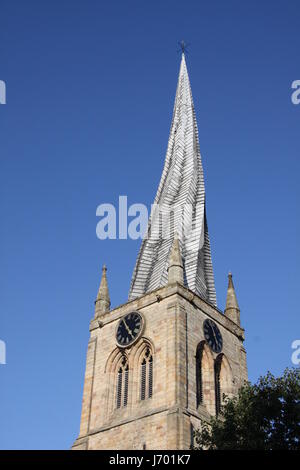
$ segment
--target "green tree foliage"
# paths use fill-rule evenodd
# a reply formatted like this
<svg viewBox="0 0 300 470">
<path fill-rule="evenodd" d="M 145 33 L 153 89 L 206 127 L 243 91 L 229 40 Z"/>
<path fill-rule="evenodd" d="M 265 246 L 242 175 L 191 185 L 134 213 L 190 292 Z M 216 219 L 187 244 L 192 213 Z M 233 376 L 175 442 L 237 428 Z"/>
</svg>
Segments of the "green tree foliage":
<svg viewBox="0 0 300 470">
<path fill-rule="evenodd" d="M 240 389 L 238 396 L 231 399 L 225 398 L 225 402 L 218 417 L 213 417 L 209 424 L 202 422 L 201 429 L 195 432 L 195 449 L 244 450 L 248 449 L 273 450 L 281 449 L 290 450 L 300 450 L 300 368 L 295 369 L 286 369 L 282 377 L 275 378 L 270 372 L 265 376 L 261 377 L 254 386 L 249 383 Z"/>
</svg>

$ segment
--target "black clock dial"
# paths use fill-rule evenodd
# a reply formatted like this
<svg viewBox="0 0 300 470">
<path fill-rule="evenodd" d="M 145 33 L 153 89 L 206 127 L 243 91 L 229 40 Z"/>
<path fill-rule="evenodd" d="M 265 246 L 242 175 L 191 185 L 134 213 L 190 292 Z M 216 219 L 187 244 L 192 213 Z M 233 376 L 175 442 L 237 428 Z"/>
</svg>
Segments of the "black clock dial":
<svg viewBox="0 0 300 470">
<path fill-rule="evenodd" d="M 116 336 L 117 342 L 121 347 L 126 347 L 133 343 L 137 338 L 142 331 L 143 321 L 142 316 L 137 312 L 132 312 L 125 316 L 121 319 L 118 325 Z"/>
<path fill-rule="evenodd" d="M 208 319 L 207 318 L 204 322 L 203 327 L 204 335 L 206 340 L 210 347 L 214 352 L 218 353 L 222 351 L 223 343 L 223 341 L 222 336 L 218 327 L 212 320 Z"/>
</svg>

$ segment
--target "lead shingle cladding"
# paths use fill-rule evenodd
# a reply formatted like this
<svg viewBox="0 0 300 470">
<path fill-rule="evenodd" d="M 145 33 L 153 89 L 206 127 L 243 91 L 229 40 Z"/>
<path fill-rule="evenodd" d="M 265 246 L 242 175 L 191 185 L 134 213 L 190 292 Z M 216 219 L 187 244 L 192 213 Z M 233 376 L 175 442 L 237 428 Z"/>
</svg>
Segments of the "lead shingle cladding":
<svg viewBox="0 0 300 470">
<path fill-rule="evenodd" d="M 179 239 L 184 268 L 184 285 L 211 304 L 216 305 L 216 297 L 210 247 L 205 208 L 205 192 L 203 171 L 199 146 L 198 131 L 190 84 L 184 56 L 183 53 L 181 62 L 170 133 L 164 167 L 154 204 L 159 207 L 159 211 L 152 210 L 148 223 L 147 236 L 143 239 L 136 263 L 132 278 L 129 299 L 131 300 L 167 284 L 168 280 L 168 269 L 169 257 L 173 242 L 175 230 Z M 171 222 L 167 223 L 163 215 L 172 212 Z M 169 226 L 170 236 L 164 236 L 162 232 Z M 192 220 L 192 231 L 188 233 L 187 227 Z"/>
</svg>

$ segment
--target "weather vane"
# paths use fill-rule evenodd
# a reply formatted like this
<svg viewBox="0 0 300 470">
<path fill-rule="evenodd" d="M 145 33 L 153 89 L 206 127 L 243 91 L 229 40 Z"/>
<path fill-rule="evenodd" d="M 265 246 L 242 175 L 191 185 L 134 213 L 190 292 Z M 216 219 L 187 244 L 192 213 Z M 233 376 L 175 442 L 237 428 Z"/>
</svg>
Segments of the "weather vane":
<svg viewBox="0 0 300 470">
<path fill-rule="evenodd" d="M 181 49 L 182 54 L 183 53 L 184 54 L 188 53 L 187 48 L 190 44 L 187 44 L 183 41 L 185 40 L 183 40 L 178 43 L 180 47 L 180 49 L 178 52 L 180 52 Z"/>
</svg>

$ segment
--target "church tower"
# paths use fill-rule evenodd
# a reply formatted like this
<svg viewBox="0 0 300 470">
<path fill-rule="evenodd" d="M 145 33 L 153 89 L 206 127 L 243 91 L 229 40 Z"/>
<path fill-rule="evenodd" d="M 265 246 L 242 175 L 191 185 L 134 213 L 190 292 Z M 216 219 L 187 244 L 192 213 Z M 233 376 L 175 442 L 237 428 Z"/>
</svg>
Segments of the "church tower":
<svg viewBox="0 0 300 470">
<path fill-rule="evenodd" d="M 219 413 L 223 395 L 233 396 L 247 379 L 246 353 L 243 345 L 244 331 L 240 324 L 240 313 L 231 273 L 229 277 L 225 313 L 217 307 L 205 205 L 205 190 L 196 119 L 189 79 L 183 52 L 181 62 L 170 134 L 164 168 L 145 236 L 136 262 L 127 303 L 110 310 L 110 300 L 105 265 L 102 271 L 102 278 L 95 304 L 95 314 L 90 323 L 90 337 L 87 354 L 80 431 L 79 436 L 73 445 L 72 449 L 159 449 L 164 450 L 189 449 L 193 438 L 193 430 L 199 427 L 200 423 Z"/>
</svg>

